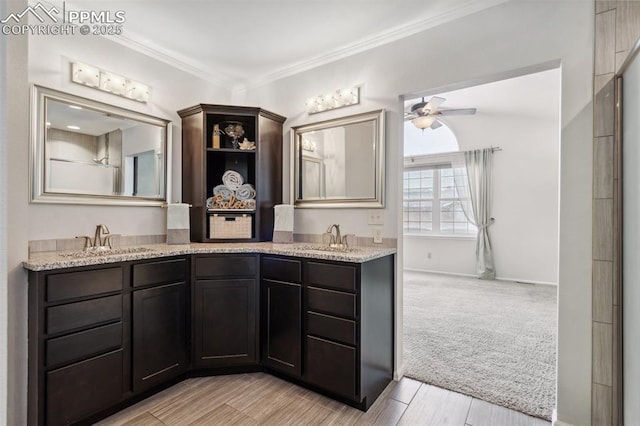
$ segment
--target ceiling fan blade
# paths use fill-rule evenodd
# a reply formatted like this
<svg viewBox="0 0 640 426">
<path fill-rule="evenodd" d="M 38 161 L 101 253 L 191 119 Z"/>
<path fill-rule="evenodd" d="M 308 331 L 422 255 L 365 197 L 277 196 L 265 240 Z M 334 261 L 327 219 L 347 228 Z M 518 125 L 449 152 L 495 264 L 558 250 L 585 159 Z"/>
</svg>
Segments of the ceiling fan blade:
<svg viewBox="0 0 640 426">
<path fill-rule="evenodd" d="M 476 113 L 476 108 L 465 108 L 461 109 L 450 109 L 438 110 L 435 114 L 442 115 L 472 115 Z"/>
<path fill-rule="evenodd" d="M 433 131 L 434 130 L 438 128 L 443 126 L 441 122 L 439 120 L 435 120 L 430 127 Z"/>
<path fill-rule="evenodd" d="M 433 96 L 426 104 L 423 108 L 424 112 L 425 111 L 435 112 L 435 110 L 447 99 L 441 97 Z"/>
</svg>

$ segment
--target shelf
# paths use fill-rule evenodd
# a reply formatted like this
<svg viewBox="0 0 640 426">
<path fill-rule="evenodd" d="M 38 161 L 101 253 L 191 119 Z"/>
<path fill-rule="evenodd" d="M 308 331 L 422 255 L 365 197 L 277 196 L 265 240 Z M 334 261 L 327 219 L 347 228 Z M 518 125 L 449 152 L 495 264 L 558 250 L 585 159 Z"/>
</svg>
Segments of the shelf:
<svg viewBox="0 0 640 426">
<path fill-rule="evenodd" d="M 221 152 L 242 153 L 246 153 L 255 154 L 256 150 L 255 149 L 251 150 L 245 150 L 229 148 L 206 148 L 207 152 Z"/>
<path fill-rule="evenodd" d="M 250 213 L 252 214 L 256 213 L 256 210 L 248 209 L 207 209 L 207 213 L 215 214 L 216 213 Z"/>
</svg>

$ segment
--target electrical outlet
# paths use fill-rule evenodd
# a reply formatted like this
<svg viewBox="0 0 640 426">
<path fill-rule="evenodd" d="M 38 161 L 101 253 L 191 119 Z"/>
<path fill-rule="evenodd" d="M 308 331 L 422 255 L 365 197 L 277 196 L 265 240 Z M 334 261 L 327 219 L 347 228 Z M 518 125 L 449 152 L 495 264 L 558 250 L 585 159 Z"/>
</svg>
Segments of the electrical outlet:
<svg viewBox="0 0 640 426">
<path fill-rule="evenodd" d="M 375 226 L 377 227 L 374 227 L 373 238 L 373 242 L 377 244 L 381 244 L 383 241 L 383 235 L 382 237 L 383 228 L 379 226 Z"/>
<path fill-rule="evenodd" d="M 384 215 L 383 217 L 384 210 L 380 209 L 372 209 L 370 210 L 369 211 L 369 215 L 368 224 L 371 225 L 383 225 L 384 223 Z"/>
</svg>

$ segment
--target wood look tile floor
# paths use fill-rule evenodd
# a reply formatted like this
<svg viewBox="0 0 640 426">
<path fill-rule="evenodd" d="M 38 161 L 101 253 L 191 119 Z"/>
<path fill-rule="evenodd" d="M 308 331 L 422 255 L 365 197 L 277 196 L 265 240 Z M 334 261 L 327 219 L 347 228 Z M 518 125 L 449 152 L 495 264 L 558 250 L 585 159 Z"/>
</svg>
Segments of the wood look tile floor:
<svg viewBox="0 0 640 426">
<path fill-rule="evenodd" d="M 370 409 L 365 413 L 301 387 L 264 373 L 256 373 L 189 379 L 169 388 L 98 423 L 98 425 L 144 426 L 219 425 L 414 425 L 455 426 L 549 426 L 548 422 L 467 396 L 432 386 L 407 378 L 391 383 Z"/>
</svg>

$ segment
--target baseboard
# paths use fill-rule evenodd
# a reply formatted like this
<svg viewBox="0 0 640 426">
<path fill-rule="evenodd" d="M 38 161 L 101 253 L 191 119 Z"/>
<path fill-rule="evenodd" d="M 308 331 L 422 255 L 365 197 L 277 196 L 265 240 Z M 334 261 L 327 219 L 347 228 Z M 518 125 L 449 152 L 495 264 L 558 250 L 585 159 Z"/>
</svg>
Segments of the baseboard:
<svg viewBox="0 0 640 426">
<path fill-rule="evenodd" d="M 414 268 L 403 268 L 404 271 L 422 273 L 428 273 L 444 275 L 455 276 L 467 277 L 472 278 L 477 278 L 477 275 L 471 274 L 458 273 L 445 271 L 430 270 Z M 525 280 L 513 278 L 503 277 L 498 276 L 494 279 L 501 281 L 507 281 L 528 284 L 544 285 L 557 286 L 557 283 L 541 281 L 529 280 Z"/>
<path fill-rule="evenodd" d="M 510 281 L 514 282 L 528 284 L 543 285 L 556 286 L 557 288 L 557 283 L 543 281 L 527 280 L 518 279 L 505 277 L 496 277 L 496 280 L 506 281 Z"/>
<path fill-rule="evenodd" d="M 574 425 L 565 422 L 559 421 L 557 418 L 557 411 L 555 408 L 552 413 L 552 426 L 572 426 Z"/>
<path fill-rule="evenodd" d="M 406 370 L 404 363 L 403 363 L 397 370 L 393 372 L 393 380 L 399 381 L 400 380 L 404 377 Z"/>
<path fill-rule="evenodd" d="M 403 268 L 404 271 L 413 272 L 424 273 L 428 273 L 444 275 L 457 276 L 467 277 L 474 278 L 476 277 L 476 275 L 470 274 L 456 273 L 444 271 L 430 270 L 421 269 L 413 268 Z"/>
</svg>

